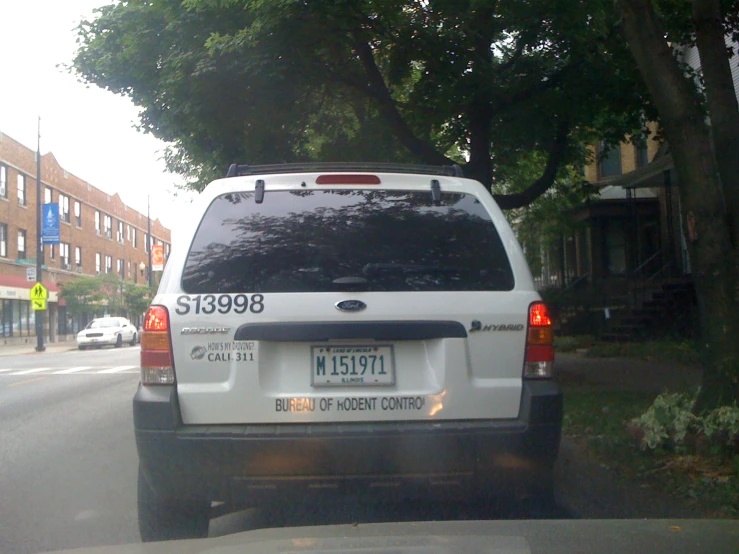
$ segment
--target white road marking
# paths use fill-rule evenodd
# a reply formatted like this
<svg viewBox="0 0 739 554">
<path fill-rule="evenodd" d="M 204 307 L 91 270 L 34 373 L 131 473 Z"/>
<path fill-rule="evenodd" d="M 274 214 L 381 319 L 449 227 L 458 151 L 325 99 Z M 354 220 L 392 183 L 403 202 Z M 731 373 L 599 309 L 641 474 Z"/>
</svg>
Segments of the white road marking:
<svg viewBox="0 0 739 554">
<path fill-rule="evenodd" d="M 82 366 L 80 367 L 75 367 L 59 371 L 54 371 L 53 374 L 69 374 L 83 371 L 93 369 L 92 366 Z"/>
<path fill-rule="evenodd" d="M 55 368 L 45 367 L 19 370 L 18 368 L 10 369 L 0 369 L 0 376 L 18 376 L 48 372 L 49 375 L 58 375 L 81 374 L 87 375 L 100 374 L 139 374 L 140 370 L 139 366 L 135 365 L 118 366 L 105 368 L 104 364 L 102 369 L 97 369 L 102 366 L 78 366 L 66 368 Z"/>
<path fill-rule="evenodd" d="M 25 375 L 29 374 L 38 373 L 51 370 L 52 368 L 48 367 L 45 367 L 41 368 L 37 368 L 9 373 L 9 375 Z"/>
<path fill-rule="evenodd" d="M 136 368 L 136 366 L 132 366 L 131 365 L 127 366 L 119 366 L 99 371 L 95 372 L 98 374 L 110 374 L 117 373 Z"/>
</svg>

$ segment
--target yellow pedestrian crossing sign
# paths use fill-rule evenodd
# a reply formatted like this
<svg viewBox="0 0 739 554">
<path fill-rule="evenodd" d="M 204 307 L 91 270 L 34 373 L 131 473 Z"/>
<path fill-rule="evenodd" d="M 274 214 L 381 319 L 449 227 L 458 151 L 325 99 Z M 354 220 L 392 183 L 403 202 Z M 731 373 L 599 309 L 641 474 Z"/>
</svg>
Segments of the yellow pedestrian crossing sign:
<svg viewBox="0 0 739 554">
<path fill-rule="evenodd" d="M 30 295 L 31 300 L 46 300 L 48 297 L 48 290 L 44 287 L 42 283 L 37 282 L 31 290 Z M 35 309 L 44 309 L 46 308 L 34 308 Z M 45 301 L 44 304 L 45 307 Z"/>
<path fill-rule="evenodd" d="M 31 300 L 32 307 L 34 311 L 42 311 L 47 309 L 47 304 L 46 299 L 40 298 L 42 299 L 35 299 L 35 298 Z"/>
</svg>

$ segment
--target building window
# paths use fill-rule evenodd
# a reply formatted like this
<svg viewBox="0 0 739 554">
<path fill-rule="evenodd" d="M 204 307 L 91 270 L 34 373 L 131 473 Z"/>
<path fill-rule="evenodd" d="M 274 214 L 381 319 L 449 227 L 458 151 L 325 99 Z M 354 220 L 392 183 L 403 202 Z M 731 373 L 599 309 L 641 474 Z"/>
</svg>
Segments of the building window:
<svg viewBox="0 0 739 554">
<path fill-rule="evenodd" d="M 636 164 L 637 168 L 644 167 L 649 164 L 649 158 L 647 144 L 645 140 L 641 140 L 638 144 L 635 145 L 635 150 Z"/>
<path fill-rule="evenodd" d="M 52 245 L 49 245 L 49 256 L 50 260 L 55 260 L 55 251 L 53 243 Z"/>
<path fill-rule="evenodd" d="M 77 246 L 79 247 L 75 247 L 75 263 L 78 268 L 83 266 L 82 265 L 82 256 L 81 247 Z"/>
<path fill-rule="evenodd" d="M 81 213 L 81 205 L 79 201 L 75 201 L 74 206 L 74 213 L 77 227 L 81 227 L 82 220 Z"/>
<path fill-rule="evenodd" d="M 18 245 L 18 259 L 22 259 L 26 258 L 26 230 L 20 229 L 18 231 L 17 247 Z"/>
<path fill-rule="evenodd" d="M 7 224 L 2 223 L 4 224 L 0 224 L 0 257 L 7 257 L 7 239 L 8 229 Z"/>
<path fill-rule="evenodd" d="M 68 223 L 70 222 L 70 209 L 69 196 L 59 194 L 59 203 L 60 219 Z"/>
<path fill-rule="evenodd" d="M 60 243 L 59 247 L 60 255 L 60 259 L 62 264 L 62 268 L 69 270 L 71 269 L 70 258 L 69 259 L 70 251 L 70 245 L 67 243 Z"/>
<path fill-rule="evenodd" d="M 608 150 L 604 142 L 600 142 L 598 149 L 598 156 L 599 160 L 598 164 L 599 178 L 613 177 L 622 175 L 621 154 L 620 144 Z"/>
<path fill-rule="evenodd" d="M 131 276 L 131 262 L 132 261 L 128 260 L 127 265 L 127 272 L 129 279 Z"/>
<path fill-rule="evenodd" d="M 118 258 L 117 263 L 117 272 L 118 274 L 122 279 L 125 278 L 124 264 L 124 260 Z"/>
<path fill-rule="evenodd" d="M 117 228 L 117 239 L 119 243 L 123 243 L 124 241 L 124 225 L 122 221 L 118 221 Z"/>
<path fill-rule="evenodd" d="M 100 218 L 100 212 L 96 210 L 95 213 L 95 229 L 98 235 L 102 234 L 101 233 Z"/>
<path fill-rule="evenodd" d="M 17 181 L 18 201 L 19 205 L 26 205 L 26 180 L 25 175 L 19 173 L 17 177 Z"/>
<path fill-rule="evenodd" d="M 52 203 L 52 189 L 49 187 L 45 187 L 44 190 L 44 203 L 48 204 Z"/>
<path fill-rule="evenodd" d="M 138 229 L 134 228 L 132 230 L 132 243 L 134 248 L 137 248 L 137 230 Z"/>
<path fill-rule="evenodd" d="M 112 263 L 113 259 L 111 255 L 106 255 L 105 258 L 105 273 L 111 273 L 112 271 L 113 264 Z"/>
<path fill-rule="evenodd" d="M 127 239 L 130 243 L 131 239 L 131 229 L 130 225 L 127 224 L 126 227 L 127 235 Z"/>
<path fill-rule="evenodd" d="M 147 254 L 150 250 L 150 237 L 148 233 L 146 233 L 145 236 L 145 241 L 144 248 L 145 246 L 145 251 Z"/>
<path fill-rule="evenodd" d="M 97 252 L 95 256 L 95 270 L 98 275 L 101 271 L 101 253 Z"/>
<path fill-rule="evenodd" d="M 112 239 L 112 220 L 111 216 L 107 215 L 104 215 L 104 229 L 106 238 Z"/>
<path fill-rule="evenodd" d="M 6 166 L 0 164 L 0 197 L 7 198 L 7 176 L 8 172 Z"/>
</svg>

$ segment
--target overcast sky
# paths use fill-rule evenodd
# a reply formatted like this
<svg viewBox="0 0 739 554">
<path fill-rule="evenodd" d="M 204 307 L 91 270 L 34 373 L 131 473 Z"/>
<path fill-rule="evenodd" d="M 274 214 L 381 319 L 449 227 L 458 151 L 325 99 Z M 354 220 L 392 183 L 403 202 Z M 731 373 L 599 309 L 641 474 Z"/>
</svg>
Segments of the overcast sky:
<svg viewBox="0 0 739 554">
<path fill-rule="evenodd" d="M 151 194 L 151 214 L 171 228 L 178 208 L 189 200 L 181 193 L 175 198 L 174 184 L 182 181 L 179 177 L 165 172 L 165 163 L 160 160 L 165 144 L 151 136 L 136 131 L 137 109 L 128 100 L 93 86 L 87 87 L 57 65 L 70 63 L 76 47 L 74 30 L 80 20 L 90 16 L 94 8 L 113 3 L 112 0 L 0 0 L 0 53 L 0 131 L 31 148 L 35 148 L 37 117 L 41 116 L 41 153 L 52 152 L 63 168 L 108 193 L 119 193 L 124 202 L 141 212 L 146 214 L 147 194 Z"/>
</svg>

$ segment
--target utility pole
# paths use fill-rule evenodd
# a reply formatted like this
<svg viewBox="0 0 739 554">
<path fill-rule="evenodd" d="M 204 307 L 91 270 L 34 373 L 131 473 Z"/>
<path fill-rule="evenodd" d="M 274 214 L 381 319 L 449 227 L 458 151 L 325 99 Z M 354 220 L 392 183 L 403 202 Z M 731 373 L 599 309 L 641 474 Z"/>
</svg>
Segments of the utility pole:
<svg viewBox="0 0 739 554">
<path fill-rule="evenodd" d="M 37 201 L 36 218 L 37 247 L 36 258 L 36 281 L 42 284 L 43 254 L 44 256 L 42 237 L 42 208 L 43 204 L 41 180 L 41 169 L 42 167 L 40 145 L 40 115 L 38 119 L 37 140 L 37 152 L 36 197 Z M 45 350 L 43 333 L 44 325 L 44 311 L 40 310 L 35 312 L 35 319 L 37 339 L 36 351 L 41 352 Z"/>
<path fill-rule="evenodd" d="M 152 241 L 153 243 L 151 232 L 150 205 L 150 197 L 151 196 L 147 195 L 147 231 L 148 235 L 147 239 L 148 243 L 148 286 L 151 293 L 152 289 L 152 281 L 153 283 L 152 274 Z"/>
</svg>

